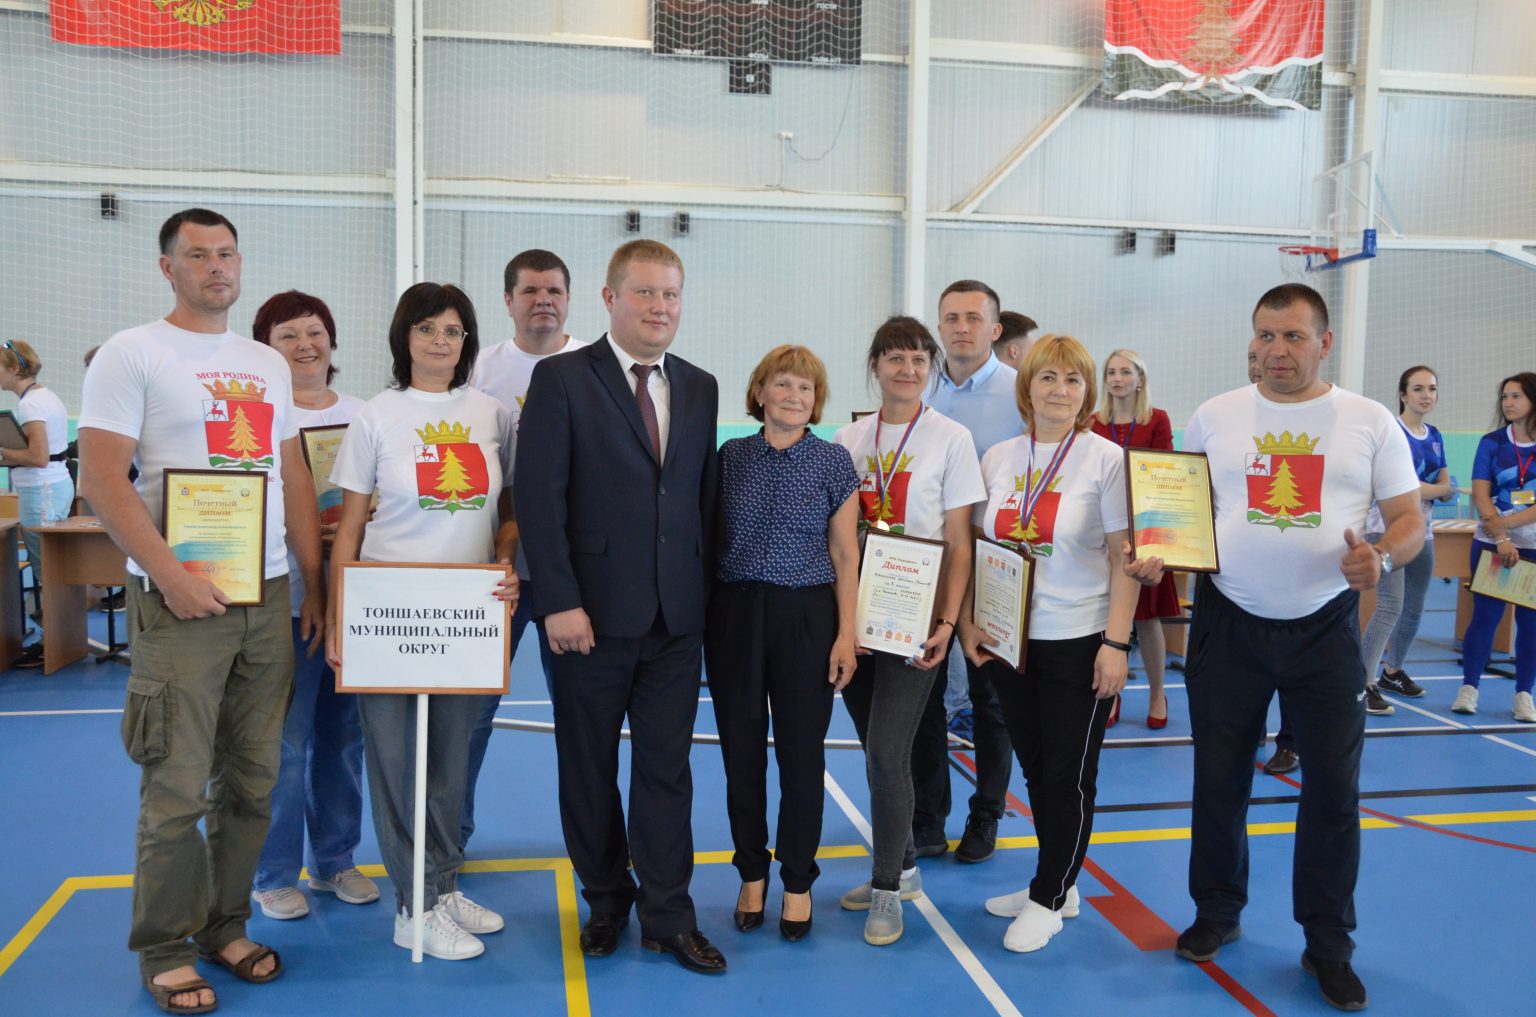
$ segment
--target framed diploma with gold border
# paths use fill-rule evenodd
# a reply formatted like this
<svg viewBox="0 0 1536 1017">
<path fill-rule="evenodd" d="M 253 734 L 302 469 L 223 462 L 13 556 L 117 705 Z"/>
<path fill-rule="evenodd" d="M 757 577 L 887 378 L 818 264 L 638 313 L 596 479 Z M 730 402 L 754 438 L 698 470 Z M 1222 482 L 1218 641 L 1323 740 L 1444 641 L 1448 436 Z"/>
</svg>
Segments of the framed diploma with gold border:
<svg viewBox="0 0 1536 1017">
<path fill-rule="evenodd" d="M 1029 555 L 984 538 L 975 540 L 972 621 L 985 635 L 989 642 L 982 645 L 982 650 L 1019 671 L 1024 670 L 1027 648 L 1030 603 L 1033 591 L 1034 559 Z"/>
<path fill-rule="evenodd" d="M 1124 453 L 1130 539 L 1134 558 L 1162 557 L 1166 570 L 1219 573 L 1220 569 L 1215 533 L 1213 495 L 1209 466 L 1206 454 L 1129 448 Z"/>
<path fill-rule="evenodd" d="M 1469 585 L 1470 591 L 1509 602 L 1524 608 L 1536 610 L 1536 563 L 1522 558 L 1512 567 L 1505 568 L 1497 553 L 1485 550 L 1480 557 Z"/>
<path fill-rule="evenodd" d="M 304 457 L 315 487 L 321 523 L 326 524 L 339 522 L 343 495 L 341 490 L 329 481 L 348 424 L 303 428 L 299 432 Z"/>
<path fill-rule="evenodd" d="M 163 477 L 163 515 L 165 540 L 187 571 L 206 578 L 228 596 L 233 606 L 261 606 L 264 602 L 267 474 L 264 470 L 248 473 L 219 470 L 165 469 Z"/>
<path fill-rule="evenodd" d="M 857 595 L 856 630 L 860 647 L 910 658 L 921 653 L 923 644 L 931 634 L 944 551 L 944 543 L 871 529 L 866 533 Z"/>
</svg>

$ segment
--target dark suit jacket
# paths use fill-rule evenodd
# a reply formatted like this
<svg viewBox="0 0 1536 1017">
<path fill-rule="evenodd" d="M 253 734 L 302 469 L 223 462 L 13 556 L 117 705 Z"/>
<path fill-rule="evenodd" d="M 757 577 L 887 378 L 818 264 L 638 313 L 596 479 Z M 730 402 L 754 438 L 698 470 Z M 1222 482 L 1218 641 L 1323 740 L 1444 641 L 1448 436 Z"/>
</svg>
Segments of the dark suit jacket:
<svg viewBox="0 0 1536 1017">
<path fill-rule="evenodd" d="M 578 607 L 586 609 L 596 634 L 637 638 L 652 629 L 659 606 L 670 634 L 703 632 L 716 488 L 716 425 L 718 393 L 715 377 L 668 352 L 664 362 L 670 389 L 670 425 L 662 466 L 657 462 L 630 387 L 606 335 L 591 346 L 543 360 L 534 369 L 520 421 L 514 477 L 514 499 L 522 546 L 529 566 L 533 614 L 540 617 Z"/>
</svg>

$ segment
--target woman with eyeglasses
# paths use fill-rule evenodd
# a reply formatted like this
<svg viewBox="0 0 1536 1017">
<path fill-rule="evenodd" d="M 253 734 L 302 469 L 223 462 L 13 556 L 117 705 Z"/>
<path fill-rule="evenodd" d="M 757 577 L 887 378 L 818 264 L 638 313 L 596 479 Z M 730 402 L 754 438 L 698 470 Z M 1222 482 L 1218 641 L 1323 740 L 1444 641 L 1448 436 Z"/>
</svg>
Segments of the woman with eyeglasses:
<svg viewBox="0 0 1536 1017">
<path fill-rule="evenodd" d="M 395 384 L 365 404 L 349 426 L 332 473 L 331 482 L 343 490 L 342 512 L 332 550 L 332 590 L 340 589 L 340 568 L 353 562 L 511 563 L 517 534 L 511 511 L 512 431 L 509 414 L 497 400 L 467 385 L 479 349 L 471 300 L 456 286 L 425 282 L 409 287 L 399 300 L 388 334 Z M 483 696 L 443 695 L 429 698 L 424 951 L 445 960 L 467 959 L 484 952 L 478 935 L 501 930 L 503 918 L 460 893 L 456 879 L 463 860 L 458 841 L 467 775 L 470 731 L 483 706 Z M 410 903 L 413 867 L 415 696 L 406 694 L 370 694 L 359 698 L 372 814 L 383 860 L 396 892 L 394 944 L 409 949 L 412 945 Z M 338 596 L 326 637 L 329 663 L 340 669 Z M 485 592 L 515 606 L 518 594 L 517 575 L 512 572 Z M 370 519 L 370 499 L 377 493 L 378 505 Z"/>
<path fill-rule="evenodd" d="M 68 442 L 68 412 L 59 397 L 36 381 L 43 364 L 32 346 L 22 340 L 6 340 L 0 348 L 0 387 L 19 397 L 14 413 L 28 444 L 22 449 L 0 448 L 0 464 L 10 469 L 11 488 L 16 492 L 23 539 L 35 582 L 41 583 L 40 535 L 35 531 L 38 526 L 61 521 L 68 516 L 74 496 L 74 486 L 65 464 Z M 14 664 L 31 669 L 42 665 L 42 643 L 38 640 Z"/>
</svg>

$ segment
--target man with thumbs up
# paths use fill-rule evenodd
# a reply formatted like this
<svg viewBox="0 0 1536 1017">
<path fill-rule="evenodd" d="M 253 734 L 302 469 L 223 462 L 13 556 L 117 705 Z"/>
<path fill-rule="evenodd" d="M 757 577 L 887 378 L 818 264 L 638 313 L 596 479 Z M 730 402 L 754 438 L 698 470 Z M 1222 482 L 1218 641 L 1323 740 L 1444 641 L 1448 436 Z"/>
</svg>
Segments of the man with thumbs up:
<svg viewBox="0 0 1536 1017">
<path fill-rule="evenodd" d="M 1296 821 L 1293 914 L 1306 933 L 1302 967 L 1318 978 L 1325 999 L 1342 1010 L 1364 1008 L 1366 991 L 1350 966 L 1356 922 L 1353 901 L 1359 858 L 1359 784 L 1366 679 L 1359 654 L 1358 591 L 1374 588 L 1383 574 L 1412 560 L 1424 543 L 1417 482 L 1406 440 L 1386 407 L 1326 382 L 1318 374 L 1333 345 L 1326 304 L 1316 290 L 1292 283 L 1266 292 L 1253 311 L 1253 342 L 1261 375 L 1259 383 L 1209 399 L 1189 419 L 1183 447 L 1209 456 L 1222 572 L 1200 577 L 1185 674 L 1195 749 L 1190 886 L 1197 919 L 1178 939 L 1177 953 L 1191 961 L 1206 961 L 1241 935 L 1239 920 L 1248 895 L 1247 807 L 1255 771 L 1255 735 L 1262 731 L 1271 699 L 1278 692 L 1306 769 Z M 1388 527 L 1375 546 L 1361 539 L 1372 500 L 1378 501 Z"/>
</svg>

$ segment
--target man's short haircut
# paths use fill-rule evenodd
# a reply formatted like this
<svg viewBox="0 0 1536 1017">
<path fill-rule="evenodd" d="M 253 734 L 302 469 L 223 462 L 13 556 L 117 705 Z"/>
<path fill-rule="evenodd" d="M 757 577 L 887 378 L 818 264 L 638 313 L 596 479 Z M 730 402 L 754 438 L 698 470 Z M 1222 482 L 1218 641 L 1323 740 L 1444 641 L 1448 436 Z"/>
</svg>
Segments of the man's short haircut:
<svg viewBox="0 0 1536 1017">
<path fill-rule="evenodd" d="M 1299 301 L 1309 305 L 1313 311 L 1317 330 L 1320 335 L 1329 330 L 1329 312 L 1323 297 L 1312 287 L 1299 283 L 1287 283 L 1273 288 L 1266 292 L 1255 305 L 1251 320 L 1256 320 L 1257 310 L 1264 309 L 1282 311 Z"/>
<path fill-rule="evenodd" d="M 994 345 L 1025 337 L 1031 332 L 1038 328 L 1037 323 L 1031 318 L 1019 312 L 1013 311 L 1002 311 L 999 316 L 999 322 L 1002 327 L 1002 332 Z"/>
<path fill-rule="evenodd" d="M 208 227 L 223 226 L 229 229 L 234 240 L 238 243 L 238 233 L 234 225 L 223 214 L 204 208 L 194 207 L 177 212 L 168 218 L 161 227 L 159 235 L 159 246 L 162 254 L 168 256 L 172 254 L 181 226 L 186 223 Z"/>
<path fill-rule="evenodd" d="M 102 348 L 100 343 L 87 350 L 83 356 L 83 367 L 89 368 L 99 350 Z"/>
<path fill-rule="evenodd" d="M 392 374 L 396 388 L 403 391 L 411 386 L 412 364 L 409 342 L 411 330 L 416 325 L 451 309 L 457 312 L 466 331 L 461 347 L 461 354 L 450 383 L 450 390 L 466 384 L 472 372 L 479 348 L 476 319 L 472 301 L 462 290 L 451 284 L 421 282 L 410 287 L 400 296 L 388 333 L 388 341 L 392 357 Z"/>
<path fill-rule="evenodd" d="M 312 315 L 318 318 L 328 333 L 330 349 L 335 350 L 337 346 L 336 328 L 332 315 L 324 301 L 316 297 L 294 289 L 271 296 L 257 311 L 252 326 L 252 339 L 270 346 L 270 333 L 275 327 L 295 319 Z M 326 382 L 328 387 L 338 370 L 332 363 L 328 368 Z"/>
<path fill-rule="evenodd" d="M 941 306 L 945 297 L 953 293 L 970 293 L 975 292 L 984 293 L 991 303 L 994 320 L 1000 320 L 1001 310 L 1000 299 L 995 291 L 985 283 L 970 279 L 962 279 L 951 283 L 941 294 L 939 301 Z"/>
<path fill-rule="evenodd" d="M 910 316 L 898 315 L 890 318 L 877 328 L 868 350 L 867 362 L 870 372 L 874 373 L 880 360 L 891 350 L 923 351 L 928 354 L 935 379 L 942 364 L 943 354 L 942 349 L 922 322 Z"/>
<path fill-rule="evenodd" d="M 630 264 L 634 262 L 648 262 L 676 268 L 681 276 L 684 271 L 681 259 L 669 246 L 654 240 L 642 239 L 624 243 L 612 255 L 606 272 L 605 283 L 608 289 L 616 292 L 622 283 Z"/>
<path fill-rule="evenodd" d="M 761 422 L 765 419 L 764 410 L 756 398 L 757 389 L 779 374 L 787 374 L 813 381 L 814 401 L 809 420 L 809 424 L 819 424 L 828 393 L 828 383 L 825 365 L 815 353 L 805 346 L 785 344 L 772 349 L 754 369 L 746 390 L 746 408 L 749 416 Z"/>
<path fill-rule="evenodd" d="M 1074 430 L 1083 431 L 1089 429 L 1097 392 L 1095 365 L 1092 357 L 1081 343 L 1071 336 L 1050 334 L 1043 337 L 1033 345 L 1018 366 L 1016 385 L 1016 401 L 1021 418 L 1029 428 L 1033 429 L 1034 411 L 1030 390 L 1034 377 L 1044 369 L 1051 367 L 1077 372 L 1085 381 L 1084 397 L 1074 424 Z"/>
<path fill-rule="evenodd" d="M 524 270 L 536 273 L 541 273 L 556 270 L 562 271 L 567 291 L 569 291 L 571 276 L 568 268 L 561 258 L 552 252 L 541 249 L 528 249 L 514 256 L 507 264 L 504 271 L 504 293 L 511 295 L 517 283 L 518 274 Z"/>
</svg>

